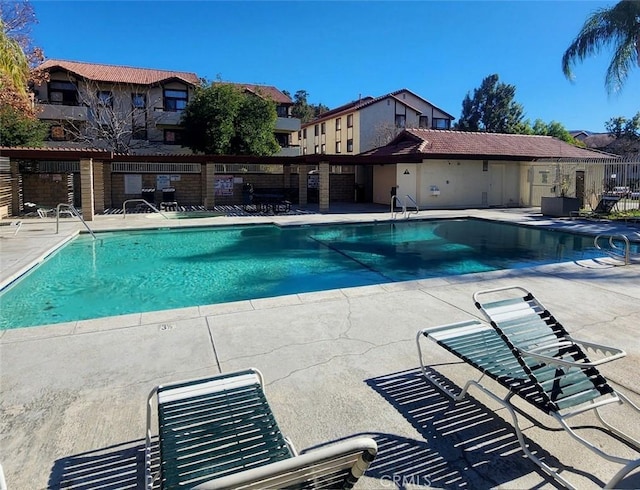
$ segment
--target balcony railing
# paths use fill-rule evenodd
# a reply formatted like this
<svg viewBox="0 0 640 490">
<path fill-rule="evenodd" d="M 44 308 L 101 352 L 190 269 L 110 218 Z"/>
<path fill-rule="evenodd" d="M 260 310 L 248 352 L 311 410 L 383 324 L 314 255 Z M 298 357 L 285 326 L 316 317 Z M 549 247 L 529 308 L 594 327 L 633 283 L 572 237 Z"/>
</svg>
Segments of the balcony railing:
<svg viewBox="0 0 640 490">
<path fill-rule="evenodd" d="M 277 117 L 275 129 L 278 131 L 292 132 L 300 130 L 300 119 L 296 118 L 291 118 Z"/>
<path fill-rule="evenodd" d="M 182 115 L 182 111 L 167 111 L 160 107 L 155 107 L 152 115 L 156 125 L 160 125 L 175 126 L 180 125 Z"/>
<path fill-rule="evenodd" d="M 36 104 L 36 108 L 38 111 L 38 119 L 55 120 L 63 120 L 86 121 L 88 120 L 88 108 L 83 106 L 72 106 L 53 104 L 49 104 L 45 102 L 40 102 Z"/>
<path fill-rule="evenodd" d="M 288 147 L 282 147 L 278 153 L 277 152 L 275 156 L 289 157 L 293 156 L 297 156 L 301 154 L 301 151 L 299 146 L 290 146 Z"/>
</svg>

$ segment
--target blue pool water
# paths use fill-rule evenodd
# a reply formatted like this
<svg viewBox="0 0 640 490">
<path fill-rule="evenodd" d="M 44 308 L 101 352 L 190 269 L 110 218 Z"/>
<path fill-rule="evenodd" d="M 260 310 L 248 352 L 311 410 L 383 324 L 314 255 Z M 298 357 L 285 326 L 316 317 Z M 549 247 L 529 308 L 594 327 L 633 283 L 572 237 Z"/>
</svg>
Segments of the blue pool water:
<svg viewBox="0 0 640 490">
<path fill-rule="evenodd" d="M 470 219 L 463 220 L 408 221 L 391 223 L 280 228 L 274 225 L 108 232 L 98 234 L 98 241 L 82 234 L 0 294 L 0 329 L 56 323 L 123 314 L 226 302 L 296 293 L 521 267 L 599 257 L 590 237 Z"/>
</svg>

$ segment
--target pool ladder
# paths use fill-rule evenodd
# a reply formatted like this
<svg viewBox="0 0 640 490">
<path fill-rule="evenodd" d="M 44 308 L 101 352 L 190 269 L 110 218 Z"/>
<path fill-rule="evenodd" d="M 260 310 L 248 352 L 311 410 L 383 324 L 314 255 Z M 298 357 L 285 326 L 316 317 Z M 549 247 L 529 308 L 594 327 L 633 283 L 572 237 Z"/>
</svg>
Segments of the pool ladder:
<svg viewBox="0 0 640 490">
<path fill-rule="evenodd" d="M 406 200 L 404 203 L 396 194 L 391 197 L 390 207 L 391 215 L 392 219 L 396 219 L 398 213 L 395 210 L 395 204 L 397 203 L 402 209 L 402 214 L 404 219 L 408 219 L 411 214 L 419 214 L 419 207 L 417 203 L 410 195 L 406 195 Z M 408 211 L 406 204 L 406 201 L 410 201 L 415 206 L 415 211 Z"/>
<path fill-rule="evenodd" d="M 59 221 L 61 208 L 66 208 L 71 214 L 73 216 L 77 217 L 81 221 L 93 238 L 96 241 L 96 236 L 93 231 L 88 225 L 82 216 L 77 209 L 73 205 L 66 203 L 59 203 L 56 208 L 56 234 L 60 233 L 59 232 Z"/>
<path fill-rule="evenodd" d="M 608 248 L 602 248 L 599 243 L 600 239 L 607 238 L 607 236 L 602 234 L 595 237 L 594 242 L 595 248 L 607 254 L 613 258 L 624 262 L 624 265 L 630 265 L 632 258 L 640 257 L 640 254 L 631 254 L 631 244 L 629 238 L 623 234 L 615 234 L 608 236 L 608 243 Z M 622 240 L 624 243 L 624 249 L 616 244 L 616 240 Z M 640 234 L 634 233 L 640 237 Z"/>
</svg>

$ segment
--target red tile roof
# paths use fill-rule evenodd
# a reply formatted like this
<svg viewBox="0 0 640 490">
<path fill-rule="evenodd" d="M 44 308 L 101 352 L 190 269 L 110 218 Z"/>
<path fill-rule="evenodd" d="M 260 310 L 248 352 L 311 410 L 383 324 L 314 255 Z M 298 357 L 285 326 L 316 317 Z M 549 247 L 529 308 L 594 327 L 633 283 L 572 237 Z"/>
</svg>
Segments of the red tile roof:
<svg viewBox="0 0 640 490">
<path fill-rule="evenodd" d="M 139 68 L 72 61 L 49 59 L 39 66 L 38 69 L 45 70 L 61 69 L 78 75 L 86 79 L 103 82 L 134 84 L 139 85 L 151 85 L 172 79 L 178 79 L 183 81 L 192 85 L 197 85 L 201 82 L 195 73 Z"/>
<path fill-rule="evenodd" d="M 323 113 L 315 119 L 306 124 L 301 125 L 304 128 L 340 115 L 357 110 L 359 110 L 387 98 L 392 98 L 404 105 L 418 112 L 420 112 L 405 101 L 398 98 L 397 95 L 403 92 L 407 92 L 422 100 L 447 116 L 452 119 L 456 118 L 423 98 L 411 91 L 403 88 L 387 94 L 377 97 L 366 96 Z"/>
<path fill-rule="evenodd" d="M 601 158 L 614 159 L 618 157 L 612 155 L 577 147 L 556 138 L 549 136 L 471 132 L 444 130 L 418 129 L 407 129 L 385 146 L 362 153 L 362 155 L 383 156 L 393 156 L 422 154 L 426 157 L 432 155 L 489 157 L 522 159 L 523 158 Z"/>
<path fill-rule="evenodd" d="M 231 84 L 242 88 L 252 93 L 254 93 L 265 98 L 272 100 L 278 104 L 292 105 L 293 103 L 292 99 L 274 86 L 261 85 L 237 83 L 231 83 Z"/>
</svg>

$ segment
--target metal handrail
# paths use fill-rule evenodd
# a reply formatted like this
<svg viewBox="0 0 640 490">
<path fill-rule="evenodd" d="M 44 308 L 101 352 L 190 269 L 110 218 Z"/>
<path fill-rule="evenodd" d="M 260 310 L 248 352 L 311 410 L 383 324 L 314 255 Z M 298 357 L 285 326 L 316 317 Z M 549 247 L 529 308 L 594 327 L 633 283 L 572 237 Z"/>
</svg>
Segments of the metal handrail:
<svg viewBox="0 0 640 490">
<path fill-rule="evenodd" d="M 604 238 L 606 235 L 599 235 L 595 237 L 594 241 L 594 245 L 596 249 L 600 250 L 617 259 L 623 257 L 625 266 L 630 264 L 630 242 L 627 236 L 623 234 L 609 236 L 609 240 L 608 240 L 610 249 L 604 249 L 600 246 L 598 242 L 600 238 Z M 621 238 L 625 243 L 624 249 L 623 253 L 619 253 L 622 249 L 615 244 L 615 238 Z"/>
<path fill-rule="evenodd" d="M 413 212 L 409 213 L 405 205 L 405 217 L 408 218 L 410 213 L 411 214 L 418 214 L 420 210 L 419 209 L 418 203 L 409 195 L 406 195 L 407 200 L 413 203 L 415 207 L 415 212 Z"/>
<path fill-rule="evenodd" d="M 89 232 L 95 241 L 97 239 L 94 233 L 83 218 L 78 211 L 73 205 L 66 203 L 59 203 L 56 208 L 56 234 L 60 233 L 59 232 L 59 223 L 60 211 L 61 207 L 65 207 L 70 210 L 72 215 L 76 216 L 82 222 Z"/>
<path fill-rule="evenodd" d="M 126 207 L 127 203 L 134 202 L 140 202 L 144 203 L 151 208 L 151 209 L 160 214 L 166 219 L 170 219 L 169 217 L 165 215 L 162 211 L 155 207 L 155 206 L 144 199 L 136 198 L 138 199 L 131 199 L 124 201 L 123 206 L 123 219 L 126 218 Z"/>
<path fill-rule="evenodd" d="M 395 212 L 395 208 L 394 203 L 397 201 L 402 209 L 403 217 L 406 213 L 406 208 L 404 204 L 400 198 L 396 195 L 392 195 L 391 197 L 390 208 L 391 216 L 393 220 L 397 216 L 397 212 Z"/>
</svg>

